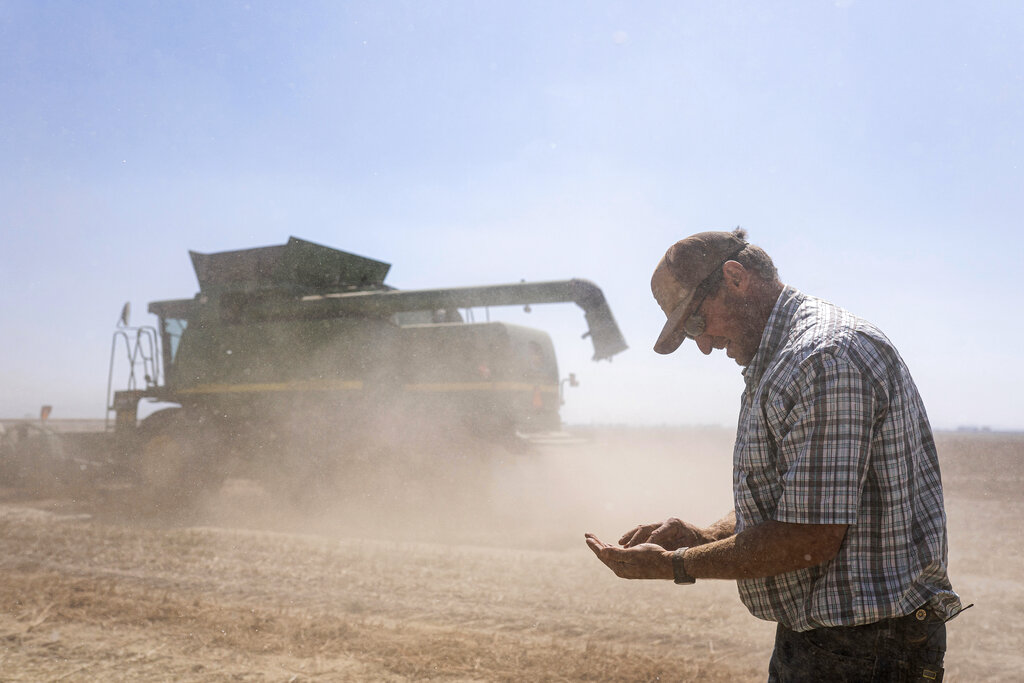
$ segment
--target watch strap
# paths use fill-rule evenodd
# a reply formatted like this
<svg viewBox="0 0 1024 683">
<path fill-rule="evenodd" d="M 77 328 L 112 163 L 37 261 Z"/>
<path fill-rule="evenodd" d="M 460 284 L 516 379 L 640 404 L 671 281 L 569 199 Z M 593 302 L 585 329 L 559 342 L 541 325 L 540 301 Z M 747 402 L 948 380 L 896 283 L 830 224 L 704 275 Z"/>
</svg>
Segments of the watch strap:
<svg viewBox="0 0 1024 683">
<path fill-rule="evenodd" d="M 684 555 L 688 547 L 681 547 L 672 552 L 672 562 L 674 578 L 674 583 L 679 584 L 686 585 L 695 583 L 696 579 L 686 571 L 684 563 Z"/>
</svg>

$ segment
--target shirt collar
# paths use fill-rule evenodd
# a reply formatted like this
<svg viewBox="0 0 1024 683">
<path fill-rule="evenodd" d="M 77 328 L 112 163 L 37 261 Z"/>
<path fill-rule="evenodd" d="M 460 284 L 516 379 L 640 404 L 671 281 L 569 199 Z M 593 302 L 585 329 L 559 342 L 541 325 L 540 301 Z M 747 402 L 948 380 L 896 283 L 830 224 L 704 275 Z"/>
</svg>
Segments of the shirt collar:
<svg viewBox="0 0 1024 683">
<path fill-rule="evenodd" d="M 774 306 L 767 322 L 759 345 L 752 360 L 743 371 L 744 380 L 748 388 L 756 386 L 764 372 L 768 363 L 776 354 L 792 323 L 793 315 L 805 298 L 803 294 L 791 286 L 785 286 L 779 296 Z"/>
</svg>

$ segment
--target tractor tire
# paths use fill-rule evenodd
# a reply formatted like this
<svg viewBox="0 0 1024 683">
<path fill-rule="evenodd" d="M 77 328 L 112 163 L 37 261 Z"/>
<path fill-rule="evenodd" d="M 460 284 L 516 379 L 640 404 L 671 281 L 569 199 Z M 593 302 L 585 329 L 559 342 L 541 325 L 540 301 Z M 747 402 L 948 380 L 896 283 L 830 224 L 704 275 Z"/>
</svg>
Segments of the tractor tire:
<svg viewBox="0 0 1024 683">
<path fill-rule="evenodd" d="M 149 511 L 160 514 L 174 514 L 191 510 L 205 493 L 218 489 L 223 482 L 223 478 L 212 465 L 215 448 L 213 440 L 205 437 L 203 431 L 192 426 L 181 409 L 173 408 L 156 412 L 140 424 L 138 444 L 132 466 L 139 502 Z"/>
</svg>

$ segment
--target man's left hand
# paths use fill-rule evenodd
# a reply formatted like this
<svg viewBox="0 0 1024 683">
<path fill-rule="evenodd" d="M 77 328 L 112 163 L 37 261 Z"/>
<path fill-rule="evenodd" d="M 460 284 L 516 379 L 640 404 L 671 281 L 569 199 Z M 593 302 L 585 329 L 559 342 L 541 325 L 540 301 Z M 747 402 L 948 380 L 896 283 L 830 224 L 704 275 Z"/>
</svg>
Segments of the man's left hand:
<svg viewBox="0 0 1024 683">
<path fill-rule="evenodd" d="M 599 559 L 619 577 L 629 579 L 673 579 L 674 575 L 672 566 L 671 553 L 660 546 L 650 543 L 644 543 L 627 548 L 602 542 L 595 536 L 589 533 L 585 535 L 587 544 Z"/>
</svg>

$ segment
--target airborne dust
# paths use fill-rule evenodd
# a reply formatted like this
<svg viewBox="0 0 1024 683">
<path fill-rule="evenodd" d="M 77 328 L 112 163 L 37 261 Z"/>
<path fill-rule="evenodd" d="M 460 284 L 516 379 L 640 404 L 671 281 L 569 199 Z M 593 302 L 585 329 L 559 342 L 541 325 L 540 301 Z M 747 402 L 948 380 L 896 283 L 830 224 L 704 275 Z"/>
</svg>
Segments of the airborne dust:
<svg viewBox="0 0 1024 683">
<path fill-rule="evenodd" d="M 302 451 L 282 454 L 285 458 L 311 459 L 333 464 L 294 487 L 295 462 L 263 463 L 259 476 L 229 478 L 220 491 L 199 501 L 193 522 L 381 540 L 500 546 L 554 550 L 583 547 L 582 534 L 589 530 L 612 539 L 636 524 L 677 516 L 699 523 L 710 523 L 731 509 L 731 432 L 716 428 L 681 430 L 583 428 L 523 441 L 491 441 L 465 432 L 437 434 L 426 423 L 413 430 L 405 421 L 400 425 L 376 425 L 377 438 L 354 449 L 329 437 L 313 438 L 316 430 L 295 426 L 307 434 Z M 418 435 L 413 439 L 396 437 L 398 433 Z"/>
</svg>

